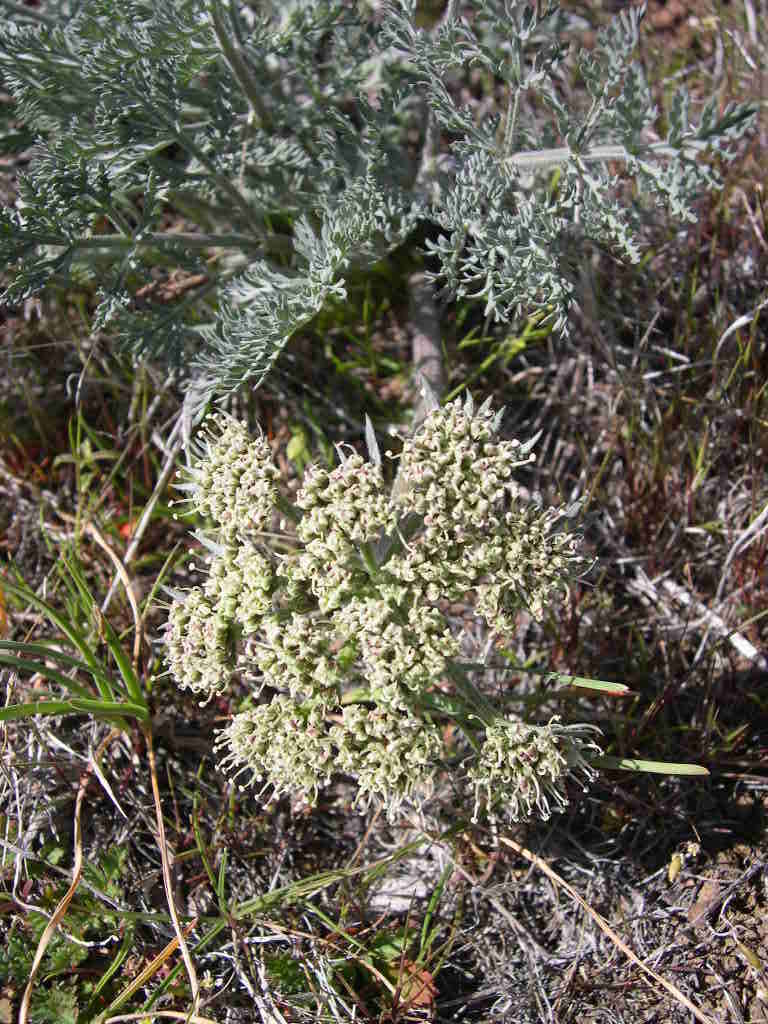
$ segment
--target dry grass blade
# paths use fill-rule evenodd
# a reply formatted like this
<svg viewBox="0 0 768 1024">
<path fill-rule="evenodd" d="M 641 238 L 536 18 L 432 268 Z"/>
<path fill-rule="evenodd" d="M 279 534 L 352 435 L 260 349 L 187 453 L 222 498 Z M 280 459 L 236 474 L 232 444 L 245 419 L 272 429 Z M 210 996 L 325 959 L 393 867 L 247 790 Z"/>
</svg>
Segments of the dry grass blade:
<svg viewBox="0 0 768 1024">
<path fill-rule="evenodd" d="M 154 510 L 176 466 L 176 459 L 184 443 L 183 430 L 183 419 L 180 415 L 168 441 L 167 454 L 159 478 L 134 530 L 125 557 L 125 562 L 130 563 L 136 555 L 141 541 L 150 521 Z M 106 613 L 114 593 L 116 582 L 115 578 L 102 604 L 102 613 Z M 118 575 L 125 582 L 119 568 Z"/>
<path fill-rule="evenodd" d="M 124 587 L 132 612 L 134 619 L 133 668 L 137 672 L 142 636 L 142 622 L 140 612 L 136 600 L 131 580 L 124 565 L 108 544 L 95 526 L 90 522 L 86 527 L 86 531 L 110 558 Z"/>
<path fill-rule="evenodd" d="M 138 1020 L 143 1021 L 147 1021 L 154 1018 L 159 1018 L 181 1020 L 190 1024 L 217 1024 L 214 1020 L 210 1018 L 200 1016 L 195 1014 L 189 1015 L 177 1011 L 163 1010 L 156 1011 L 145 1011 L 141 1012 L 115 1016 L 107 1019 L 104 1024 L 117 1024 L 117 1022 L 124 1022 Z"/>
<path fill-rule="evenodd" d="M 143 730 L 147 746 L 158 833 L 157 838 L 162 864 L 162 875 L 167 904 L 189 980 L 192 996 L 192 1014 L 196 1013 L 200 998 L 198 977 L 179 920 L 174 899 L 162 809 L 151 729 L 147 728 Z"/>
<path fill-rule="evenodd" d="M 18 1024 L 27 1024 L 30 1002 L 36 976 L 46 950 L 57 927 L 64 916 L 69 905 L 77 890 L 81 878 L 83 861 L 81 818 L 82 806 L 90 774 L 93 770 L 94 763 L 101 755 L 108 744 L 120 734 L 120 730 L 112 730 L 98 747 L 86 769 L 82 774 L 79 784 L 74 813 L 74 857 L 72 881 L 67 891 L 52 915 L 39 940 L 29 977 L 19 1009 Z"/>
<path fill-rule="evenodd" d="M 104 1012 L 97 1020 L 97 1024 L 107 1024 L 112 1021 L 138 1019 L 145 1019 L 151 1016 L 171 1016 L 191 1021 L 203 1021 L 203 1018 L 174 1011 L 146 1011 L 136 1014 L 119 1015 L 107 1018 L 106 1015 L 124 1003 L 151 978 L 155 975 L 158 970 L 179 947 L 179 939 L 176 935 L 164 948 L 118 995 Z M 188 935 L 198 923 L 196 919 L 187 925 L 183 932 L 184 936 Z"/>
<path fill-rule="evenodd" d="M 711 1018 L 705 1014 L 676 986 L 644 964 L 631 949 L 611 927 L 606 920 L 585 901 L 581 895 L 546 862 L 535 853 L 506 837 L 500 836 L 500 841 L 520 855 L 524 857 L 557 885 L 562 886 L 569 895 L 579 904 L 624 955 L 646 975 L 656 981 L 682 1005 L 692 1013 L 695 1018 L 703 1024 L 714 1024 Z"/>
</svg>

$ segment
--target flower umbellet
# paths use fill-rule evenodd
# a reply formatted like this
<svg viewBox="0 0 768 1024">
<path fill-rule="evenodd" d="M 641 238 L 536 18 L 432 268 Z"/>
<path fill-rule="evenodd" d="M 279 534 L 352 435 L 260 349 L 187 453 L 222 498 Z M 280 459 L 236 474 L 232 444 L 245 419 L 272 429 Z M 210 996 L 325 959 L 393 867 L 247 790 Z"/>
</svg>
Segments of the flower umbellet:
<svg viewBox="0 0 768 1024">
<path fill-rule="evenodd" d="M 564 784 L 565 775 L 580 773 L 587 783 L 594 778 L 595 772 L 588 760 L 589 753 L 600 754 L 600 749 L 594 741 L 595 727 L 586 725 L 560 726 L 557 717 L 544 725 L 533 725 L 502 718 L 497 718 L 486 724 L 484 740 L 478 757 L 471 765 L 468 773 L 476 789 L 475 816 L 483 803 L 492 818 L 502 811 L 513 819 L 529 817 L 535 811 L 541 818 L 548 818 L 552 810 L 562 810 L 568 802 Z"/>
<path fill-rule="evenodd" d="M 461 638 L 445 609 L 457 600 L 492 633 L 510 634 L 521 609 L 540 618 L 554 597 L 590 567 L 580 551 L 580 537 L 561 528 L 579 506 L 548 508 L 522 502 L 513 473 L 534 459 L 532 446 L 500 437 L 501 416 L 486 402 L 476 411 L 470 398 L 433 409 L 402 449 L 398 488 L 387 485 L 378 455 L 371 461 L 342 448 L 336 468 L 309 467 L 289 511 L 267 440 L 250 437 L 244 425 L 219 413 L 207 427 L 183 484 L 192 509 L 207 519 L 211 529 L 197 535 L 209 550 L 207 581 L 171 607 L 166 636 L 168 663 L 176 682 L 207 700 L 222 692 L 238 672 L 259 684 L 250 707 L 235 714 L 216 742 L 223 767 L 275 796 L 291 793 L 313 802 L 335 772 L 350 774 L 357 783 L 359 804 L 381 801 L 393 816 L 404 801 L 419 803 L 430 795 L 441 772 L 456 771 L 475 794 L 475 815 L 546 818 L 567 804 L 566 778 L 577 775 L 590 782 L 599 751 L 593 727 L 521 722 L 494 706 L 460 665 Z M 276 546 L 275 521 L 283 532 Z"/>
</svg>

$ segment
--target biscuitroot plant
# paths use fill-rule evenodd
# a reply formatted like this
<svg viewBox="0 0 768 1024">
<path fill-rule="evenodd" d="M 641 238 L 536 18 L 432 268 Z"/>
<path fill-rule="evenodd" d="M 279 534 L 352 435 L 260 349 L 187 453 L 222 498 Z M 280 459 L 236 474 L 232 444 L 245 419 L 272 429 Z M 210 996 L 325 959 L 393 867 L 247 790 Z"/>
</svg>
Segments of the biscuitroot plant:
<svg viewBox="0 0 768 1024">
<path fill-rule="evenodd" d="M 17 306 L 47 287 L 73 286 L 95 298 L 92 332 L 108 335 L 136 355 L 169 361 L 188 377 L 186 394 L 194 409 L 204 410 L 212 396 L 264 380 L 288 342 L 330 304 L 347 299 L 351 283 L 402 246 L 453 299 L 479 299 L 494 322 L 513 322 L 526 315 L 565 331 L 569 310 L 580 294 L 585 249 L 597 244 L 623 260 L 638 263 L 647 234 L 643 225 L 660 210 L 694 223 L 696 197 L 720 186 L 715 163 L 738 156 L 736 144 L 755 118 L 752 104 L 721 108 L 715 91 L 692 123 L 690 97 L 676 86 L 667 111 L 658 111 L 636 55 L 642 9 L 627 10 L 597 35 L 592 49 L 570 51 L 571 17 L 548 3 L 524 4 L 498 0 L 449 0 L 435 29 L 426 30 L 417 0 L 351 3 L 346 0 L 152 0 L 81 0 L 32 6 L 10 3 L 0 31 L 0 155 L 10 164 L 24 151 L 14 206 L 0 209 L 1 304 Z M 469 100 L 477 88 L 470 78 L 486 82 L 482 99 Z"/>
<path fill-rule="evenodd" d="M 379 800 L 393 816 L 404 801 L 417 804 L 430 795 L 439 775 L 449 770 L 474 798 L 474 813 L 512 819 L 549 815 L 567 805 L 566 778 L 593 779 L 599 750 L 594 726 L 525 721 L 511 717 L 473 684 L 472 673 L 461 660 L 461 640 L 446 610 L 460 603 L 494 635 L 510 635 L 521 608 L 539 618 L 555 597 L 590 566 L 579 550 L 579 536 L 560 527 L 578 508 L 522 504 L 512 474 L 533 459 L 532 445 L 499 438 L 500 417 L 485 402 L 476 412 L 470 399 L 432 409 L 417 434 L 403 443 L 396 489 L 385 484 L 382 461 L 370 423 L 367 432 L 370 461 L 340 447 L 337 467 L 308 469 L 292 504 L 283 493 L 267 440 L 251 437 L 242 423 L 220 413 L 209 419 L 184 483 L 191 509 L 215 525 L 214 531 L 196 534 L 209 553 L 205 583 L 175 597 L 166 632 L 167 657 L 174 680 L 206 701 L 226 690 L 235 676 L 252 684 L 253 694 L 216 740 L 222 766 L 276 796 L 289 794 L 313 801 L 336 772 L 355 778 L 361 806 Z"/>
</svg>

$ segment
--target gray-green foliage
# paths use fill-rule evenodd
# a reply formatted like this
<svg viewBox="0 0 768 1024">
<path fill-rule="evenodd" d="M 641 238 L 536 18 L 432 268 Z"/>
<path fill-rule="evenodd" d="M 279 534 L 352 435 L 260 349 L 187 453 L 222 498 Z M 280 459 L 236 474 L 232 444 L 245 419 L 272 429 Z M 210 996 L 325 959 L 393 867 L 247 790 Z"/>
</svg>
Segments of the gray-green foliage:
<svg viewBox="0 0 768 1024">
<path fill-rule="evenodd" d="M 657 118 L 641 69 L 632 63 L 640 14 L 623 13 L 575 63 L 587 102 L 575 109 L 565 103 L 562 16 L 499 0 L 450 3 L 448 15 L 433 33 L 414 27 L 415 0 L 369 6 L 331 0 L 277 0 L 251 5 L 232 0 L 82 0 L 70 13 L 10 22 L 0 31 L 0 77 L 15 102 L 15 117 L 36 137 L 35 153 L 19 179 L 18 206 L 0 213 L 0 259 L 12 268 L 4 299 L 12 304 L 52 282 L 91 281 L 100 289 L 94 328 L 111 331 L 140 354 L 174 358 L 190 371 L 202 398 L 264 376 L 289 338 L 333 297 L 345 297 L 345 277 L 408 239 L 419 225 L 431 226 L 435 274 L 454 296 L 482 296 L 489 315 L 502 320 L 536 309 L 562 329 L 575 288 L 575 254 L 586 237 L 630 260 L 638 259 L 638 204 L 622 204 L 616 196 L 616 165 L 635 177 L 642 202 L 663 200 L 676 216 L 689 217 L 692 197 L 715 181 L 700 152 L 724 147 L 746 129 L 752 113 L 745 105 L 717 114 L 715 98 L 691 127 L 686 94 L 680 91 L 669 110 L 666 139 L 653 134 Z M 504 86 L 500 112 L 480 117 L 458 101 L 458 84 L 473 66 Z M 170 298 L 156 287 L 163 271 L 177 268 L 199 277 L 197 286 Z M 6 151 L 20 143 L 7 132 Z"/>
</svg>

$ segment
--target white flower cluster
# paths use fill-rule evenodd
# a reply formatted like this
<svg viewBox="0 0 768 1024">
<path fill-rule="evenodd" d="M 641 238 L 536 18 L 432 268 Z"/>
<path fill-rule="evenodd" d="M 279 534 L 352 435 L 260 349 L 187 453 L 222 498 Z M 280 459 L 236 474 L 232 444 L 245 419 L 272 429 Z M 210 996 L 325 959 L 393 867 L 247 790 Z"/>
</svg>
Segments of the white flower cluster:
<svg viewBox="0 0 768 1024">
<path fill-rule="evenodd" d="M 294 699 L 298 700 L 311 698 L 328 690 L 340 691 L 345 674 L 331 650 L 329 634 L 319 624 L 312 614 L 293 611 L 287 619 L 272 615 L 266 616 L 263 621 L 264 644 L 255 651 L 256 661 L 265 678 L 273 688 L 287 690 Z"/>
<path fill-rule="evenodd" d="M 212 602 L 226 621 L 238 623 L 246 636 L 260 629 L 263 617 L 272 609 L 272 592 L 274 588 L 274 573 L 270 562 L 248 539 L 243 539 L 239 546 L 226 548 L 216 557 L 211 560 L 205 588 L 206 597 Z"/>
<path fill-rule="evenodd" d="M 229 683 L 232 673 L 232 667 L 228 651 L 228 622 L 215 605 L 210 602 L 199 587 L 195 587 L 187 595 L 183 603 L 175 603 L 170 612 L 166 634 L 166 655 L 173 676 L 182 687 L 210 697 L 224 690 Z"/>
<path fill-rule="evenodd" d="M 570 579 L 586 570 L 586 562 L 579 552 L 579 537 L 555 531 L 560 522 L 574 513 L 576 508 L 541 508 L 535 505 L 520 506 L 512 472 L 533 460 L 529 445 L 496 439 L 500 419 L 486 403 L 474 414 L 471 405 L 457 402 L 431 413 L 417 436 L 405 446 L 400 469 L 405 485 L 397 499 L 401 507 L 421 514 L 424 528 L 403 553 L 387 562 L 389 572 L 430 601 L 460 599 L 471 590 L 475 596 L 474 609 L 494 631 L 505 633 L 514 630 L 516 612 L 523 608 L 539 619 L 558 592 L 565 590 Z"/>
<path fill-rule="evenodd" d="M 510 632 L 520 608 L 541 616 L 554 595 L 585 568 L 576 537 L 557 528 L 573 510 L 519 505 L 513 472 L 532 459 L 530 446 L 498 438 L 499 418 L 487 403 L 475 412 L 471 400 L 432 411 L 415 437 L 404 443 L 400 467 L 401 486 L 393 496 L 378 464 L 343 450 L 334 469 L 309 468 L 294 503 L 295 530 L 270 546 L 268 529 L 279 517 L 278 474 L 265 439 L 251 439 L 242 424 L 219 415 L 207 433 L 185 484 L 193 510 L 213 521 L 216 536 L 197 535 L 210 551 L 208 580 L 171 609 L 167 634 L 168 663 L 178 683 L 207 698 L 224 690 L 236 670 L 243 667 L 258 679 L 262 703 L 236 714 L 216 745 L 226 750 L 222 763 L 277 795 L 291 791 L 313 800 L 334 771 L 354 775 L 362 802 L 379 799 L 392 815 L 404 800 L 417 801 L 431 794 L 436 774 L 459 751 L 447 748 L 460 730 L 475 753 L 464 775 L 474 788 L 476 806 L 516 818 L 534 813 L 545 816 L 565 803 L 564 778 L 575 769 L 591 771 L 579 748 L 598 751 L 581 732 L 552 724 L 538 727 L 500 717 L 454 666 L 461 647 L 445 616 L 446 602 L 462 600 L 495 631 Z"/>
<path fill-rule="evenodd" d="M 383 705 L 369 710 L 358 704 L 345 709 L 343 722 L 332 727 L 329 734 L 337 749 L 337 770 L 354 774 L 358 782 L 358 800 L 366 805 L 374 797 L 386 804 L 391 814 L 405 801 L 423 799 L 431 793 L 434 779 L 444 755 L 444 744 L 439 729 L 433 724 L 416 715 L 399 713 Z"/>
<path fill-rule="evenodd" d="M 597 775 L 582 752 L 600 754 L 600 749 L 590 737 L 600 730 L 590 725 L 560 726 L 556 718 L 541 727 L 498 717 L 485 725 L 485 738 L 478 757 L 470 766 L 468 774 L 475 786 L 475 818 L 481 805 L 494 817 L 499 809 L 512 820 L 529 817 L 535 810 L 540 818 L 547 821 L 553 810 L 562 810 L 568 802 L 563 782 L 568 774 L 580 772 L 588 782 Z"/>
<path fill-rule="evenodd" d="M 380 469 L 357 454 L 346 454 L 341 451 L 341 464 L 329 472 L 318 466 L 309 466 L 303 481 L 303 485 L 296 498 L 296 503 L 305 513 L 297 529 L 300 540 L 309 547 L 317 543 L 324 545 L 320 550 L 335 554 L 351 553 L 351 544 L 374 540 L 383 530 L 392 529 L 396 525 L 397 517 L 386 490 Z"/>
<path fill-rule="evenodd" d="M 284 563 L 283 573 L 297 581 L 305 581 L 318 602 L 321 611 L 328 612 L 343 606 L 355 593 L 367 571 L 359 548 L 397 525 L 397 514 L 388 497 L 380 469 L 365 461 L 357 454 L 348 455 L 342 452 L 340 465 L 329 472 L 317 466 L 308 468 L 295 504 L 304 512 L 297 529 L 298 538 L 303 546 L 299 556 L 292 564 Z"/>
<path fill-rule="evenodd" d="M 300 705 L 284 695 L 278 695 L 270 702 L 236 714 L 218 739 L 217 747 L 224 747 L 229 751 L 221 761 L 222 768 L 233 767 L 239 772 L 249 772 L 253 778 L 266 778 L 275 795 L 303 793 L 314 801 L 321 786 L 328 783 L 336 768 L 331 741 L 326 729 L 325 708 L 321 705 Z"/>
<path fill-rule="evenodd" d="M 253 439 L 241 422 L 221 414 L 211 416 L 197 445 L 197 458 L 195 464 L 188 472 L 189 482 L 178 486 L 191 492 L 191 501 L 196 511 L 202 516 L 211 518 L 224 536 L 232 539 L 250 530 L 263 528 L 269 521 L 274 510 L 280 473 L 273 462 L 269 445 L 264 438 Z"/>
<path fill-rule="evenodd" d="M 376 597 L 351 599 L 335 617 L 335 625 L 357 645 L 371 695 L 376 701 L 394 708 L 406 709 L 413 702 L 412 694 L 425 690 L 445 673 L 448 661 L 459 654 L 459 641 L 452 634 L 442 614 L 436 609 L 416 604 L 404 610 Z"/>
<path fill-rule="evenodd" d="M 514 496 L 516 488 L 511 476 L 515 469 L 534 459 L 519 441 L 496 441 L 499 417 L 491 412 L 489 402 L 474 413 L 471 402 L 464 407 L 456 400 L 444 408 L 431 411 L 417 434 L 404 448 L 400 468 L 403 485 L 398 500 L 401 507 L 424 516 L 424 525 L 437 533 L 462 538 L 468 528 L 471 532 L 482 531 L 494 525 L 500 502 L 507 496 Z"/>
<path fill-rule="evenodd" d="M 359 802 L 366 806 L 373 798 L 381 800 L 392 812 L 408 799 L 421 799 L 430 793 L 443 751 L 443 742 L 438 728 L 417 717 L 398 714 L 385 707 L 369 709 L 356 704 L 346 708 L 343 715 L 332 715 L 337 721 L 328 726 L 329 707 L 321 703 L 297 704 L 285 695 L 278 695 L 270 702 L 237 714 L 219 737 L 217 747 L 227 749 L 220 765 L 234 768 L 236 773 L 249 773 L 252 779 L 265 779 L 264 789 L 270 788 L 275 796 L 301 793 L 314 802 L 321 786 L 328 783 L 333 773 L 351 773 L 357 778 Z"/>
</svg>

